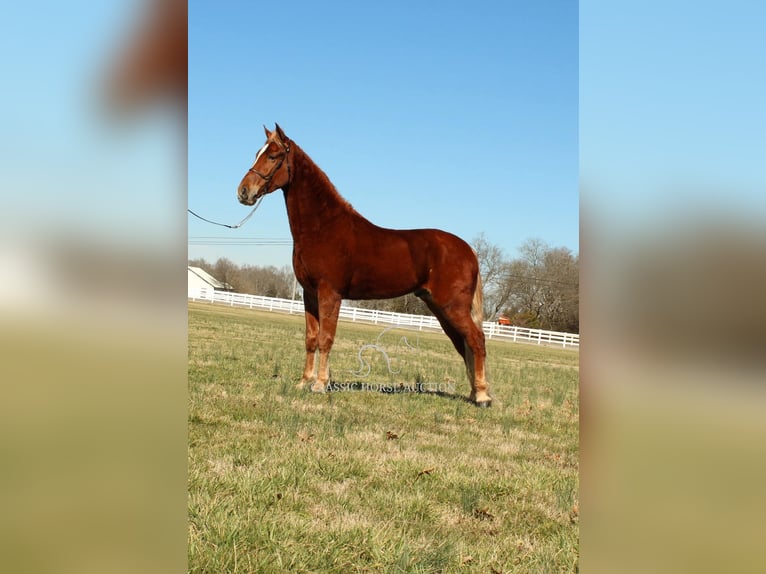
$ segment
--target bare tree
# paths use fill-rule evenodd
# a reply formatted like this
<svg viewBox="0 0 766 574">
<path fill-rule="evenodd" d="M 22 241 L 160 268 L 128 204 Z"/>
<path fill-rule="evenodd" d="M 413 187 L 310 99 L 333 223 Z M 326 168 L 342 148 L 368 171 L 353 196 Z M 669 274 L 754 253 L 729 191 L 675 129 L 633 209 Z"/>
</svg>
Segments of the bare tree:
<svg viewBox="0 0 766 574">
<path fill-rule="evenodd" d="M 188 265 L 191 266 L 200 268 L 209 273 L 212 274 L 214 270 L 213 265 L 209 263 L 203 258 L 192 259 L 188 260 Z"/>
<path fill-rule="evenodd" d="M 239 266 L 227 258 L 219 258 L 214 265 L 212 275 L 217 279 L 225 284 L 228 284 L 235 291 L 240 291 L 240 287 L 238 279 Z"/>
<path fill-rule="evenodd" d="M 508 296 L 505 302 L 506 313 L 514 324 L 528 327 L 575 332 L 579 331 L 579 257 L 573 256 L 570 250 L 563 248 L 552 248 L 540 239 L 529 239 L 519 249 L 520 257 L 510 262 L 507 267 L 506 286 Z"/>
<path fill-rule="evenodd" d="M 561 331 L 579 331 L 579 258 L 573 256 L 567 248 L 556 248 L 550 250 L 545 254 L 543 270 L 541 321 L 543 328 Z"/>
<path fill-rule="evenodd" d="M 500 247 L 489 242 L 483 232 L 470 242 L 478 258 L 483 287 L 484 307 L 484 316 L 488 319 L 493 319 L 506 303 L 508 295 L 506 275 L 508 264 L 505 254 Z"/>
</svg>

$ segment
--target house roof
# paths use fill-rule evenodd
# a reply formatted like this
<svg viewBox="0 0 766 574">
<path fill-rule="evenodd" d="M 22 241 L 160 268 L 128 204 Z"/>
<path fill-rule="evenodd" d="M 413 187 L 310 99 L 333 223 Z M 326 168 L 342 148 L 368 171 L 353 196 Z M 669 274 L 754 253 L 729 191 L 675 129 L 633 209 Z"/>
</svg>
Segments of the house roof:
<svg viewBox="0 0 766 574">
<path fill-rule="evenodd" d="M 222 282 L 218 280 L 214 277 L 202 269 L 198 267 L 188 266 L 189 272 L 193 273 L 201 279 L 210 285 L 215 289 L 224 290 L 230 290 L 233 288 L 230 284 Z"/>
</svg>

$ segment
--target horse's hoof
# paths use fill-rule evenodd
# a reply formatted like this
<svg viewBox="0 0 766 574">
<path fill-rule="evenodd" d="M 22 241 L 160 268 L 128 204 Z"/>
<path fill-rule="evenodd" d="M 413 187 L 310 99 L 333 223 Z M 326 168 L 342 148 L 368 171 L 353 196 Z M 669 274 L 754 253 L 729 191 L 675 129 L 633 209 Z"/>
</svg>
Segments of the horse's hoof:
<svg viewBox="0 0 766 574">
<path fill-rule="evenodd" d="M 307 387 L 307 386 L 311 386 L 312 382 L 315 382 L 315 380 L 311 381 L 313 380 L 309 378 L 302 377 L 296 385 L 296 389 L 303 389 Z"/>
<path fill-rule="evenodd" d="M 487 400 L 485 401 L 475 402 L 475 406 L 479 408 L 489 408 L 493 405 L 491 400 Z"/>
<path fill-rule="evenodd" d="M 311 392 L 316 393 L 325 393 L 326 391 L 326 385 L 321 385 L 315 384 L 310 387 Z"/>
</svg>

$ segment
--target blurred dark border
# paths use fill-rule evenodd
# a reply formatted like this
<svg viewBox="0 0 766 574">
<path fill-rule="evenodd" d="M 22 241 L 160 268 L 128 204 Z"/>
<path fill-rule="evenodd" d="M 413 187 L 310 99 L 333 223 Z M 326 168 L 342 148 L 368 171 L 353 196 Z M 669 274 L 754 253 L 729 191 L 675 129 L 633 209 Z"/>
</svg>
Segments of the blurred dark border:
<svg viewBox="0 0 766 574">
<path fill-rule="evenodd" d="M 53 3 L 9 5 L 2 8 L 4 85 L 1 108 L 4 208 L 0 217 L 0 265 L 4 270 L 0 295 L 0 451 L 4 458 L 0 475 L 0 570 L 4 572 L 180 572 L 186 569 L 186 161 L 187 3 L 176 0 L 120 1 L 113 3 Z"/>
<path fill-rule="evenodd" d="M 586 572 L 757 572 L 766 564 L 766 552 L 760 538 L 766 471 L 765 369 L 766 326 L 766 200 L 763 156 L 766 130 L 761 104 L 766 96 L 766 85 L 753 70 L 761 66 L 765 50 L 758 31 L 765 12 L 755 3 L 630 2 L 610 3 L 580 2 L 581 333 L 581 568 Z"/>
</svg>

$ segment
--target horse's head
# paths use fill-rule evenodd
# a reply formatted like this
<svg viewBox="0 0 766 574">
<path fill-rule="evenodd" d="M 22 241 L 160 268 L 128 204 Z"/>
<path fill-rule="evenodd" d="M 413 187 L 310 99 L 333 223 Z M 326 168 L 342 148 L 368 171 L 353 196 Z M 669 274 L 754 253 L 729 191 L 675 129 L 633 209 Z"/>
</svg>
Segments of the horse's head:
<svg viewBox="0 0 766 574">
<path fill-rule="evenodd" d="M 277 123 L 273 132 L 264 127 L 267 139 L 256 155 L 254 163 L 245 175 L 238 188 L 238 198 L 241 204 L 253 205 L 258 198 L 288 184 L 291 179 L 291 165 L 292 161 L 290 157 L 291 143 Z"/>
</svg>

